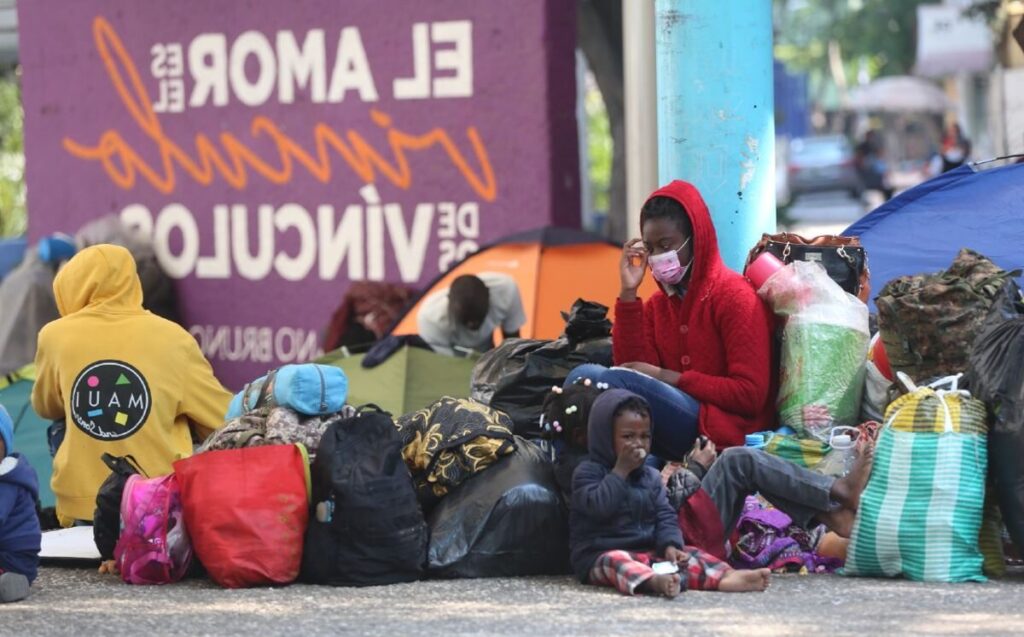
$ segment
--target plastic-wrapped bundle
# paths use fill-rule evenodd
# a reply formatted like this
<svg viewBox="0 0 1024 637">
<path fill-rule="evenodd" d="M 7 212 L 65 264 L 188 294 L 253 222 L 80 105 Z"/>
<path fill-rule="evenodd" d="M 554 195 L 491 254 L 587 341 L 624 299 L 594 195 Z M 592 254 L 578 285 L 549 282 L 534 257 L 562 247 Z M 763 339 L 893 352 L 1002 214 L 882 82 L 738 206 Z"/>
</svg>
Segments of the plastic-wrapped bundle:
<svg viewBox="0 0 1024 637">
<path fill-rule="evenodd" d="M 842 290 L 817 263 L 799 261 L 788 265 L 769 278 L 758 292 L 778 315 L 786 319 L 783 335 L 780 386 L 777 404 L 781 423 L 795 429 L 801 436 L 827 441 L 832 428 L 838 426 L 854 426 L 859 423 L 869 332 L 867 306 L 855 297 Z"/>
<path fill-rule="evenodd" d="M 497 577 L 568 573 L 568 535 L 567 518 L 551 464 L 537 446 L 518 437 L 515 453 L 501 459 L 483 472 L 462 483 L 441 501 L 428 520 L 431 529 L 428 568 L 432 575 L 453 578 Z"/>
</svg>

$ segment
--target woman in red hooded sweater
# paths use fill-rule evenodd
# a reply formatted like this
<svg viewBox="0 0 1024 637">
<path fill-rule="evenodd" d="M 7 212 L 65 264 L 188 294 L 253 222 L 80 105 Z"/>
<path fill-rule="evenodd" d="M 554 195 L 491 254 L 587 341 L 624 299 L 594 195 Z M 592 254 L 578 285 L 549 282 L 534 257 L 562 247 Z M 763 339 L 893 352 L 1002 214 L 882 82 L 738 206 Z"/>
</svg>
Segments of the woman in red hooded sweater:
<svg viewBox="0 0 1024 637">
<path fill-rule="evenodd" d="M 681 459 L 692 447 L 698 435 L 705 435 L 720 448 L 742 445 L 748 433 L 774 428 L 775 416 L 771 362 L 771 315 L 746 279 L 726 267 L 720 257 L 715 230 L 706 203 L 693 185 L 677 180 L 651 194 L 641 212 L 641 237 L 625 243 L 620 270 L 621 292 L 616 305 L 613 332 L 613 357 L 617 367 L 609 369 L 590 364 L 576 368 L 567 380 L 568 385 L 583 377 L 635 392 L 648 400 L 654 421 L 653 454 L 664 459 Z M 636 294 L 648 266 L 661 289 L 645 302 Z"/>
</svg>

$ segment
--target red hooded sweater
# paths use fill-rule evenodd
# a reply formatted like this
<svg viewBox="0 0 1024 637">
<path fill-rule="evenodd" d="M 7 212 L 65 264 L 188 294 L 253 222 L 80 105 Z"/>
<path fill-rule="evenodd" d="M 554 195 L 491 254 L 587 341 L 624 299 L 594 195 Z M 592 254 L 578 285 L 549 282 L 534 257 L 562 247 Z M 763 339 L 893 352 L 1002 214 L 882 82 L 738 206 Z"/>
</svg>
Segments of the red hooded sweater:
<svg viewBox="0 0 1024 637">
<path fill-rule="evenodd" d="M 683 297 L 667 295 L 659 289 L 645 304 L 641 299 L 631 302 L 617 301 L 613 337 L 614 363 L 643 362 L 682 373 L 676 386 L 701 403 L 699 430 L 720 448 L 743 445 L 745 434 L 775 428 L 775 415 L 770 335 L 773 323 L 772 315 L 745 278 L 727 268 L 720 257 L 716 233 L 706 204 L 695 187 L 677 179 L 650 195 L 669 197 L 679 202 L 690 217 L 693 229 L 694 260 L 686 293 Z"/>
</svg>

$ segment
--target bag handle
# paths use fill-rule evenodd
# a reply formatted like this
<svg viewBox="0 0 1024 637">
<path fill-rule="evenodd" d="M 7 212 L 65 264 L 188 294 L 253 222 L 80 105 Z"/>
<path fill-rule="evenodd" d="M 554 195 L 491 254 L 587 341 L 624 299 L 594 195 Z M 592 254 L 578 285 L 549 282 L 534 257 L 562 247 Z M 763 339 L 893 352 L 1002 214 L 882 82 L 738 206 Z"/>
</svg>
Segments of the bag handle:
<svg viewBox="0 0 1024 637">
<path fill-rule="evenodd" d="M 126 464 L 136 472 L 148 479 L 148 475 L 141 467 L 135 458 L 130 454 L 123 456 L 115 456 L 105 451 L 101 456 L 101 459 L 108 468 L 113 472 L 123 475 L 131 475 L 125 471 L 122 463 Z"/>
<path fill-rule="evenodd" d="M 256 403 L 252 409 L 257 409 L 263 406 L 268 402 L 271 389 L 277 374 L 278 369 L 273 369 L 268 372 L 261 387 Z"/>
<path fill-rule="evenodd" d="M 376 404 L 374 403 L 366 403 L 356 408 L 356 415 L 358 416 L 365 412 L 374 412 L 386 415 L 391 416 L 391 413 L 385 410 Z"/>
<path fill-rule="evenodd" d="M 970 398 L 970 393 L 965 390 L 936 390 L 929 387 L 923 387 L 914 392 L 922 392 L 922 397 L 925 398 L 932 396 L 936 397 L 943 408 L 944 426 L 944 433 L 954 433 L 952 414 L 951 410 L 947 402 L 947 397 L 956 396 Z M 897 410 L 889 417 L 883 427 L 889 429 L 903 408 Z"/>
</svg>

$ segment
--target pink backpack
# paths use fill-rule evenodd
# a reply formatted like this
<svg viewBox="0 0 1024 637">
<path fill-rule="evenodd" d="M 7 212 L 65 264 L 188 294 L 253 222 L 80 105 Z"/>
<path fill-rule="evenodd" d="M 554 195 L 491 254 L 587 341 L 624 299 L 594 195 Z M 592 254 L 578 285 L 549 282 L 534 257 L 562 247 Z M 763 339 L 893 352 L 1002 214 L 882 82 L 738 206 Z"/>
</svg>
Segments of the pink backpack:
<svg viewBox="0 0 1024 637">
<path fill-rule="evenodd" d="M 132 584 L 162 584 L 175 582 L 182 578 L 191 563 L 193 552 L 184 522 L 180 488 L 174 474 L 148 480 L 139 475 L 130 476 L 125 486 L 121 503 L 121 532 L 114 553 L 123 581 Z"/>
</svg>

